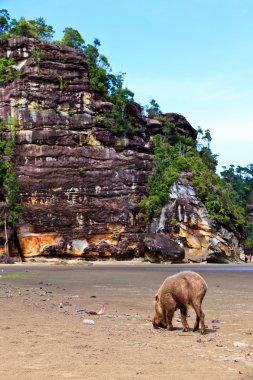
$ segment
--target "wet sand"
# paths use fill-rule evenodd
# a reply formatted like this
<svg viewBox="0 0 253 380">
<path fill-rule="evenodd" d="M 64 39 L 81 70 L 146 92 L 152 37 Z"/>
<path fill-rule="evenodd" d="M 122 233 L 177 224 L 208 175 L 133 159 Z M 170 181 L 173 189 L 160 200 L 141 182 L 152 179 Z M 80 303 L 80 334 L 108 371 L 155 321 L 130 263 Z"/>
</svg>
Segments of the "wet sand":
<svg viewBox="0 0 253 380">
<path fill-rule="evenodd" d="M 0 352 L 0 380 L 20 379 L 24 380 L 57 379 L 118 379 L 223 380 L 253 380 L 253 265 L 156 265 L 144 263 L 112 263 L 86 263 L 78 265 L 26 264 L 0 265 L 0 321 L 1 329 Z M 150 321 L 154 307 L 152 302 L 156 291 L 166 277 L 181 270 L 194 270 L 204 277 L 208 285 L 208 291 L 203 304 L 203 308 L 206 315 L 207 334 L 203 336 L 198 332 L 182 333 L 180 320 L 177 312 L 174 321 L 175 331 L 154 330 Z M 105 313 L 101 316 L 87 314 L 85 311 L 97 311 L 105 303 Z M 190 307 L 189 325 L 193 328 L 195 313 Z M 83 319 L 92 319 L 96 324 L 90 325 L 83 323 Z"/>
</svg>

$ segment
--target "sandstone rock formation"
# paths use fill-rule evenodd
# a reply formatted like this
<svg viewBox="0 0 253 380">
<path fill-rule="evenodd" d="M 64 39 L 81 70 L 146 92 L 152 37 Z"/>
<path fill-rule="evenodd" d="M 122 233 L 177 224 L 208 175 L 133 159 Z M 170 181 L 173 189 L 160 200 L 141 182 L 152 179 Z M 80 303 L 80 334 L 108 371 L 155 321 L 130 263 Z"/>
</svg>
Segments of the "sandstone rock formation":
<svg viewBox="0 0 253 380">
<path fill-rule="evenodd" d="M 160 220 L 155 223 L 155 227 L 157 231 L 167 234 L 172 238 L 177 241 L 184 247 L 186 259 L 195 262 L 199 262 L 206 261 L 211 262 L 226 263 L 235 259 L 239 260 L 240 256 L 243 251 L 242 247 L 240 234 L 225 227 L 218 223 L 211 220 L 204 205 L 198 197 L 194 188 L 191 182 L 191 173 L 182 173 L 170 190 L 168 202 L 162 211 Z"/>
<path fill-rule="evenodd" d="M 0 56 L 14 57 L 22 75 L 11 83 L 0 86 L 0 119 L 5 120 L 12 116 L 18 123 L 19 131 L 16 137 L 16 146 L 15 169 L 21 189 L 21 200 L 24 207 L 19 223 L 12 237 L 14 253 L 18 251 L 24 260 L 40 256 L 73 256 L 87 259 L 106 258 L 126 259 L 142 256 L 153 257 L 157 255 L 158 260 L 179 261 L 183 259 L 185 250 L 186 258 L 196 261 L 204 260 L 213 255 L 233 257 L 238 255 L 239 243 L 234 234 L 211 222 L 204 208 L 190 184 L 185 187 L 179 182 L 171 189 L 170 202 L 163 211 L 156 237 L 147 224 L 138 204 L 145 194 L 148 176 L 152 168 L 152 136 L 162 131 L 162 122 L 142 117 L 139 105 L 132 103 L 128 106 L 128 116 L 132 124 L 134 132 L 122 137 L 113 134 L 105 124 L 106 115 L 111 109 L 113 105 L 89 89 L 89 78 L 87 65 L 81 52 L 65 46 L 50 44 L 27 38 L 18 38 L 10 40 L 0 41 Z M 165 114 L 166 119 L 174 124 L 178 131 L 188 136 L 196 137 L 196 132 L 183 116 L 176 114 Z M 164 242 L 168 247 L 169 241 L 173 256 L 164 247 Z M 0 238 L 0 244 L 3 248 L 4 234 Z"/>
</svg>

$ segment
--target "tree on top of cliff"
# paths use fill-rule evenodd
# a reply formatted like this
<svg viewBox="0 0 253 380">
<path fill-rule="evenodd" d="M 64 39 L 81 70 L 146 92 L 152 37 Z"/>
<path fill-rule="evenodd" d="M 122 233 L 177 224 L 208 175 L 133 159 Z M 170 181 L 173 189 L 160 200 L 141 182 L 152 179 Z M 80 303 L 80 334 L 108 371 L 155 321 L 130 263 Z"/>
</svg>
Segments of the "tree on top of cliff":
<svg viewBox="0 0 253 380">
<path fill-rule="evenodd" d="M 63 32 L 64 34 L 62 38 L 59 42 L 60 44 L 69 46 L 71 47 L 79 50 L 84 51 L 85 45 L 85 41 L 77 30 L 70 27 L 66 27 Z"/>
<path fill-rule="evenodd" d="M 113 86 L 114 77 L 111 72 L 111 67 L 107 58 L 103 55 L 99 53 L 98 47 L 101 45 L 99 40 L 96 38 L 92 44 L 85 45 L 85 41 L 79 32 L 79 31 L 70 27 L 66 27 L 63 32 L 64 34 L 62 38 L 59 42 L 60 44 L 72 47 L 81 51 L 84 53 L 89 68 L 90 84 L 91 89 L 96 91 L 105 96 L 110 95 L 111 89 Z"/>
<path fill-rule="evenodd" d="M 161 114 L 163 112 L 161 112 L 159 104 L 153 99 L 152 99 L 149 104 L 149 106 L 147 106 L 146 105 L 145 110 L 149 118 L 152 118 Z"/>
<path fill-rule="evenodd" d="M 4 9 L 0 10 L 0 37 L 6 33 L 8 31 L 10 18 L 8 11 Z"/>
<path fill-rule="evenodd" d="M 112 73 L 112 69 L 107 57 L 99 52 L 99 48 L 101 45 L 100 41 L 96 38 L 92 44 L 85 44 L 85 41 L 79 32 L 79 31 L 70 27 L 66 27 L 63 32 L 64 34 L 59 43 L 63 45 L 66 45 L 79 50 L 84 53 L 89 70 L 90 84 L 91 89 L 98 92 L 103 96 L 110 98 L 110 100 L 122 100 L 133 99 L 134 94 L 129 90 L 123 88 L 124 74 L 120 72 L 117 76 Z"/>
<path fill-rule="evenodd" d="M 95 39 L 93 44 L 89 44 L 85 47 L 84 52 L 89 69 L 90 83 L 91 89 L 100 92 L 103 96 L 109 95 L 112 85 L 112 73 L 111 67 L 107 58 L 99 53 L 98 47 L 101 46 L 99 39 Z"/>
<path fill-rule="evenodd" d="M 23 16 L 18 20 L 14 19 L 10 19 L 8 11 L 3 8 L 0 12 L 0 39 L 23 37 L 33 38 L 44 41 L 51 41 L 53 37 L 54 33 L 53 27 L 51 25 L 47 25 L 42 17 L 37 18 L 33 20 L 26 20 Z"/>
<path fill-rule="evenodd" d="M 109 122 L 112 132 L 117 135 L 124 135 L 132 133 L 132 126 L 130 121 L 127 116 L 127 107 L 129 102 L 133 101 L 134 93 L 127 88 L 123 87 L 123 82 L 124 74 L 120 73 L 116 76 L 112 75 L 111 80 L 110 98 L 114 104 L 111 112 L 110 116 L 107 116 L 107 123 Z"/>
<path fill-rule="evenodd" d="M 208 129 L 204 131 L 199 127 L 198 126 L 197 133 L 198 133 L 197 138 L 196 146 L 200 156 L 205 163 L 211 170 L 215 171 L 218 163 L 218 156 L 212 152 L 210 146 L 212 139 L 211 134 L 209 129 Z"/>
</svg>

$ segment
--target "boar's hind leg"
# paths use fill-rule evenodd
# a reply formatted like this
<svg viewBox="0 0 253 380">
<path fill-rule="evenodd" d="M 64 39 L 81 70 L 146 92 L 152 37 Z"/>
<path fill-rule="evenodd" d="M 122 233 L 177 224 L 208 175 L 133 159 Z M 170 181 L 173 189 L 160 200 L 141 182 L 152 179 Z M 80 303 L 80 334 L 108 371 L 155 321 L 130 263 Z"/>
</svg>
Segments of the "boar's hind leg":
<svg viewBox="0 0 253 380">
<path fill-rule="evenodd" d="M 196 320 L 193 331 L 197 331 L 199 328 L 199 321 L 201 325 L 201 334 L 205 334 L 205 323 L 204 321 L 205 315 L 201 307 L 201 303 L 197 302 L 196 302 L 192 305 L 196 313 Z"/>
<path fill-rule="evenodd" d="M 184 305 L 180 305 L 177 307 L 179 307 L 181 315 L 181 320 L 183 327 L 183 332 L 185 332 L 189 331 L 189 327 L 188 323 L 186 319 L 187 315 L 187 307 Z"/>
</svg>

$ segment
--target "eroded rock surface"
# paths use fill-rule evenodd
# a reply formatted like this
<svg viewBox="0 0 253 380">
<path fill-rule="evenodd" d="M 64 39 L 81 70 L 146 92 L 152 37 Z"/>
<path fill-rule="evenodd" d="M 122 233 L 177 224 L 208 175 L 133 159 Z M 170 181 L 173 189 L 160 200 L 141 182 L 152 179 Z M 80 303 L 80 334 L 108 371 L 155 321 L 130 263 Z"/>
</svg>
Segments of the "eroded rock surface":
<svg viewBox="0 0 253 380">
<path fill-rule="evenodd" d="M 191 173 L 182 173 L 176 182 L 171 188 L 169 194 L 169 200 L 167 204 L 163 209 L 161 215 L 160 220 L 155 223 L 155 227 L 157 231 L 167 234 L 172 238 L 180 243 L 184 247 L 186 260 L 197 262 L 207 261 L 210 262 L 227 263 L 234 260 L 239 260 L 240 256 L 243 251 L 240 234 L 216 222 L 211 220 L 205 206 L 198 197 L 194 188 L 191 182 Z"/>
<path fill-rule="evenodd" d="M 134 132 L 122 137 L 114 134 L 105 126 L 106 114 L 111 111 L 113 104 L 101 98 L 89 88 L 88 68 L 82 53 L 69 47 L 41 42 L 26 38 L 19 38 L 10 40 L 0 41 L 0 56 L 14 57 L 22 75 L 9 84 L 0 86 L 0 116 L 3 121 L 12 116 L 17 122 L 19 129 L 16 139 L 15 169 L 21 189 L 21 199 L 24 209 L 13 238 L 14 244 L 25 260 L 39 256 L 78 256 L 87 259 L 112 257 L 122 259 L 144 256 L 153 260 L 179 261 L 184 258 L 184 249 L 188 259 L 199 261 L 204 260 L 213 254 L 235 257 L 240 247 L 237 238 L 220 226 L 215 226 L 209 219 L 206 211 L 190 185 L 184 186 L 179 182 L 171 188 L 170 202 L 163 211 L 159 229 L 162 234 L 152 235 L 147 234 L 147 225 L 139 206 L 140 201 L 145 194 L 148 176 L 152 168 L 152 137 L 162 131 L 163 126 L 160 121 L 143 117 L 139 105 L 135 103 L 130 103 L 127 111 Z M 196 138 L 196 132 L 183 116 L 171 113 L 164 116 L 168 122 L 172 122 L 180 133 Z M 4 245 L 4 234 L 0 235 L 0 244 Z"/>
</svg>

